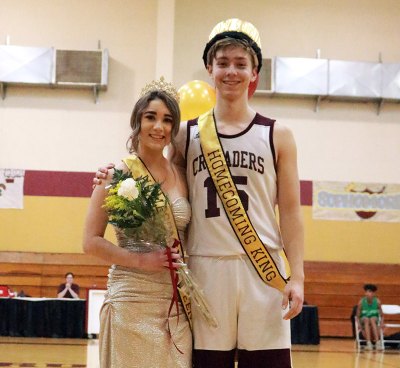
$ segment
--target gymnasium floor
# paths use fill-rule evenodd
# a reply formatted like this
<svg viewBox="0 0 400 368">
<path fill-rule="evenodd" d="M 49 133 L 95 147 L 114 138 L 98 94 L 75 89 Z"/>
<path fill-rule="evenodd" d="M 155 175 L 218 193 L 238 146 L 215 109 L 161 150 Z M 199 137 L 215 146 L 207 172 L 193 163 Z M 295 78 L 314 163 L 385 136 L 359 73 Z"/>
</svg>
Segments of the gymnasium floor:
<svg viewBox="0 0 400 368">
<path fill-rule="evenodd" d="M 98 368 L 98 340 L 74 339 L 23 338 L 0 337 L 0 367 L 8 367 L 15 368 L 23 367 L 46 368 L 54 367 L 65 368 Z M 400 368 L 400 350 L 387 350 L 383 353 L 374 351 L 357 353 L 355 350 L 354 341 L 350 339 L 332 339 L 322 338 L 320 345 L 293 345 L 293 368 Z"/>
</svg>

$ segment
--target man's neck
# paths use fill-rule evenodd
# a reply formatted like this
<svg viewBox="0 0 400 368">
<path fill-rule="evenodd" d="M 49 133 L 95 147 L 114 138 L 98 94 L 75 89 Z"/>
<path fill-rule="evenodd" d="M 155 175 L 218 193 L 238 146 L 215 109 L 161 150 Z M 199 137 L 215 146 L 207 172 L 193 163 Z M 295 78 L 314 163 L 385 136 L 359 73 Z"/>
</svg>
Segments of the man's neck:
<svg viewBox="0 0 400 368">
<path fill-rule="evenodd" d="M 235 134 L 245 129 L 250 123 L 253 119 L 255 115 L 255 111 L 250 108 L 247 99 L 243 101 L 232 101 L 223 100 L 217 101 L 216 105 L 214 109 L 214 113 L 218 131 L 224 134 Z"/>
</svg>

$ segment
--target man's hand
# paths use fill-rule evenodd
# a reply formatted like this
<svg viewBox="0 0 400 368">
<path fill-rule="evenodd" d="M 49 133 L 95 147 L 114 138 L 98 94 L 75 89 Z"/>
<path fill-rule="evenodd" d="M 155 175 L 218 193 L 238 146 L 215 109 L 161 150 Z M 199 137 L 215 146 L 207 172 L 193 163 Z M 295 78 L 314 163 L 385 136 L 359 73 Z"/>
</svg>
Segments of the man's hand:
<svg viewBox="0 0 400 368">
<path fill-rule="evenodd" d="M 95 178 L 93 178 L 93 189 L 97 186 L 95 185 L 100 185 L 102 182 L 102 180 L 107 178 L 108 174 L 108 170 L 112 169 L 116 166 L 114 165 L 116 164 L 110 163 L 106 166 L 101 167 L 96 171 Z"/>
<path fill-rule="evenodd" d="M 302 311 L 304 296 L 304 289 L 303 282 L 297 282 L 294 280 L 290 280 L 286 286 L 284 291 L 282 303 L 282 308 L 285 310 L 289 303 L 290 310 L 283 316 L 283 319 L 287 320 L 291 319 L 295 317 Z"/>
</svg>

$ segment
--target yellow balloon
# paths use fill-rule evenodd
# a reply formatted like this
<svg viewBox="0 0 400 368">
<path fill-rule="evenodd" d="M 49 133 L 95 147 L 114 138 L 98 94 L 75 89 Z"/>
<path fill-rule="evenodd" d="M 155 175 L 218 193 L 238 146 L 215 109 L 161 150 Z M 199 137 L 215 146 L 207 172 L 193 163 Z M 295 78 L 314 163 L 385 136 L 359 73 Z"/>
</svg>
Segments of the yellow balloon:
<svg viewBox="0 0 400 368">
<path fill-rule="evenodd" d="M 216 97 L 214 88 L 207 83 L 203 81 L 199 80 L 194 80 L 187 83 L 180 87 L 178 91 L 180 99 L 179 105 L 181 113 L 181 120 L 183 121 L 193 119 L 213 108 L 215 105 Z"/>
</svg>

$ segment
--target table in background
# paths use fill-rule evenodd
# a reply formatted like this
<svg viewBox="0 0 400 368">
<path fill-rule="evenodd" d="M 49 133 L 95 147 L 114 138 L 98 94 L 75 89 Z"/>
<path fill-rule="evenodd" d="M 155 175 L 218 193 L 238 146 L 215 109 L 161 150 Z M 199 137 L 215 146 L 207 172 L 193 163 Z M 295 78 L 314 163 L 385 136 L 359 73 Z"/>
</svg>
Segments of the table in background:
<svg viewBox="0 0 400 368">
<path fill-rule="evenodd" d="M 42 298 L 0 298 L 0 336 L 27 337 L 45 337 L 68 338 L 81 338 L 85 337 L 85 331 L 86 301 L 81 299 L 64 299 Z"/>
<path fill-rule="evenodd" d="M 318 309 L 316 306 L 308 305 L 304 305 L 301 313 L 293 319 L 291 321 L 291 340 L 292 344 L 312 344 L 316 345 L 320 343 L 319 326 Z"/>
</svg>

